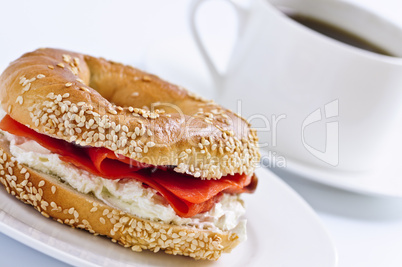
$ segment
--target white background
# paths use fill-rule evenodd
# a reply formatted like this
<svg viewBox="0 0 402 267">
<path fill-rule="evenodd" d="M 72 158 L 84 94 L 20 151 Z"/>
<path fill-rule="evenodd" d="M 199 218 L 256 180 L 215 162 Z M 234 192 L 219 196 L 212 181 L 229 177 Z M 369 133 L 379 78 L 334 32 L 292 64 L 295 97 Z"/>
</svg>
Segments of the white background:
<svg viewBox="0 0 402 267">
<path fill-rule="evenodd" d="M 41 47 L 58 47 L 104 57 L 154 71 L 164 68 L 164 74 L 172 81 L 190 87 L 195 84 L 208 95 L 210 82 L 206 70 L 199 64 L 200 59 L 192 42 L 187 20 L 189 0 L 169 0 L 127 1 L 116 0 L 112 1 L 0 1 L 0 69 L 3 70 L 9 62 L 15 59 L 25 52 Z M 402 266 L 402 199 L 381 198 L 358 195 L 303 180 L 296 176 L 278 172 L 280 176 L 302 195 L 315 210 L 330 233 L 339 252 L 339 266 L 344 267 L 363 266 L 367 267 L 388 266 Z M 0 258 L 1 266 L 67 266 L 0 234 Z M 235 31 L 235 20 L 233 14 L 220 2 L 213 8 L 208 5 L 205 9 L 208 13 L 209 19 L 203 22 L 203 32 L 206 39 L 210 40 L 210 45 L 219 38 L 219 46 L 229 46 Z M 376 11 L 402 26 L 402 2 L 395 0 L 351 0 Z M 158 65 L 158 59 L 153 52 L 162 50 L 164 62 Z M 221 49 L 213 53 L 223 53 L 220 58 L 228 57 L 230 49 Z M 187 61 L 192 63 L 184 67 Z M 166 72 L 166 65 L 171 70 Z M 181 46 L 176 45 L 179 39 Z"/>
</svg>

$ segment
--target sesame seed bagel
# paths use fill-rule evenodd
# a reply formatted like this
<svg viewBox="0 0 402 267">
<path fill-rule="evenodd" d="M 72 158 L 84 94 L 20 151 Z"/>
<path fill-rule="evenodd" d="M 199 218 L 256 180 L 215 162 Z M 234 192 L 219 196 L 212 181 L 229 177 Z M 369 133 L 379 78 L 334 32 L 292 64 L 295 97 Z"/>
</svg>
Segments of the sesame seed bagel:
<svg viewBox="0 0 402 267">
<path fill-rule="evenodd" d="M 139 162 L 154 165 L 173 165 L 176 172 L 184 173 L 204 179 L 217 179 L 230 174 L 243 174 L 252 175 L 260 156 L 258 150 L 256 133 L 244 119 L 211 101 L 207 101 L 190 93 L 185 89 L 162 80 L 157 77 L 134 68 L 102 59 L 62 50 L 52 49 L 40 49 L 24 55 L 10 64 L 0 77 L 0 99 L 2 107 L 13 119 L 43 134 L 83 146 L 104 147 Z"/>
<path fill-rule="evenodd" d="M 239 236 L 231 231 L 221 232 L 215 232 L 207 230 L 203 230 L 182 226 L 178 226 L 142 219 L 109 206 L 90 195 L 80 193 L 53 176 L 39 172 L 17 162 L 10 152 L 10 143 L 0 134 L 0 181 L 9 193 L 25 203 L 30 204 L 45 217 L 51 217 L 61 223 L 86 230 L 93 234 L 107 236 L 116 242 L 135 251 L 146 249 L 156 252 L 162 250 L 169 254 L 190 256 L 196 259 L 204 259 L 217 260 L 222 252 L 228 252 L 239 243 Z"/>
</svg>

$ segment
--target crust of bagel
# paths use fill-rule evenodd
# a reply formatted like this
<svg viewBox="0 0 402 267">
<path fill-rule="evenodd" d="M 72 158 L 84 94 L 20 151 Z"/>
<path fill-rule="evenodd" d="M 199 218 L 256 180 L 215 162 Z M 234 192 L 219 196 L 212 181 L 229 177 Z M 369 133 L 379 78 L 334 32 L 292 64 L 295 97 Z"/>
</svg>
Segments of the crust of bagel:
<svg viewBox="0 0 402 267">
<path fill-rule="evenodd" d="M 252 175 L 260 156 L 258 149 L 256 132 L 243 118 L 211 101 L 208 101 L 194 95 L 183 88 L 164 81 L 156 76 L 134 68 L 102 59 L 68 51 L 53 49 L 39 49 L 21 57 L 10 64 L 0 77 L 0 99 L 2 107 L 13 119 L 41 133 L 83 146 L 105 147 L 115 152 L 140 162 L 155 165 L 176 165 L 175 171 L 206 179 L 218 179 L 226 175 L 238 173 Z"/>
<path fill-rule="evenodd" d="M 62 182 L 57 178 L 34 170 L 23 164 L 19 164 L 12 156 L 9 149 L 9 143 L 0 136 L 0 181 L 8 192 L 23 202 L 31 205 L 44 216 L 73 227 L 84 229 L 93 234 L 107 236 L 113 241 L 130 248 L 134 251 L 141 251 L 146 249 L 156 252 L 161 250 L 168 254 L 183 255 L 198 259 L 218 260 L 222 252 L 229 252 L 240 242 L 237 234 L 228 231 L 220 233 L 188 227 L 171 225 L 142 219 L 109 206 L 91 196 L 80 193 Z"/>
</svg>

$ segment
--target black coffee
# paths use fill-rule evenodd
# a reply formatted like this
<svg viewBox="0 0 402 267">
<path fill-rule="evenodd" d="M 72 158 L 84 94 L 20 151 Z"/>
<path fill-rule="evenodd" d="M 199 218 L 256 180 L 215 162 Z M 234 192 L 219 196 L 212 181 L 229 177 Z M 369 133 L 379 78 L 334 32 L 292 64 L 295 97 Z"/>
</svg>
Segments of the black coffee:
<svg viewBox="0 0 402 267">
<path fill-rule="evenodd" d="M 396 56 L 386 50 L 375 44 L 349 31 L 331 24 L 327 22 L 308 16 L 300 14 L 294 13 L 288 13 L 287 16 L 297 22 L 315 31 L 334 39 L 352 46 L 369 51 L 379 54 L 389 56 L 395 57 Z"/>
</svg>

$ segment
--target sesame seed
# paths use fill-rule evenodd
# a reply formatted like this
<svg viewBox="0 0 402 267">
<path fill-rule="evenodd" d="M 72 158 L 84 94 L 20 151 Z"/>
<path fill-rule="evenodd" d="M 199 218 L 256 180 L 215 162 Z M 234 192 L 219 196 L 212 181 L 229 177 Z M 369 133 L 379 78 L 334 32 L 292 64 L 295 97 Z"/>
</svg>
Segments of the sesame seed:
<svg viewBox="0 0 402 267">
<path fill-rule="evenodd" d="M 73 66 L 70 68 L 70 70 L 73 74 L 74 75 L 78 76 L 76 75 L 78 75 L 78 71 L 77 67 Z"/>
<path fill-rule="evenodd" d="M 24 75 L 19 78 L 20 80 L 19 84 L 22 84 L 26 79 L 25 75 Z"/>
<path fill-rule="evenodd" d="M 86 92 L 90 92 L 90 90 L 88 88 L 84 87 L 80 87 L 80 89 Z"/>
<path fill-rule="evenodd" d="M 71 56 L 69 55 L 64 54 L 62 55 L 63 61 L 66 61 L 64 62 L 69 63 L 71 60 Z"/>
<path fill-rule="evenodd" d="M 136 252 L 141 252 L 142 250 L 140 246 L 138 245 L 134 245 L 136 246 L 132 246 L 131 249 Z"/>
<path fill-rule="evenodd" d="M 142 77 L 142 80 L 147 82 L 151 81 L 151 78 L 148 76 L 146 75 Z"/>
<path fill-rule="evenodd" d="M 112 114 L 116 115 L 117 113 L 117 111 L 111 108 L 109 108 L 108 111 Z"/>
<path fill-rule="evenodd" d="M 149 147 L 151 147 L 155 146 L 155 143 L 151 141 L 147 142 L 146 146 Z"/>
<path fill-rule="evenodd" d="M 15 102 L 20 104 L 21 106 L 23 104 L 23 100 L 22 96 L 19 96 L 17 97 Z"/>
<path fill-rule="evenodd" d="M 64 68 L 66 66 L 62 63 L 57 63 L 59 64 L 55 65 L 61 68 Z"/>
<path fill-rule="evenodd" d="M 23 87 L 22 91 L 25 92 L 30 90 L 31 84 L 32 83 L 28 83 L 25 87 Z"/>
<path fill-rule="evenodd" d="M 64 85 L 67 87 L 71 87 L 73 84 L 70 82 L 68 82 Z"/>
</svg>

